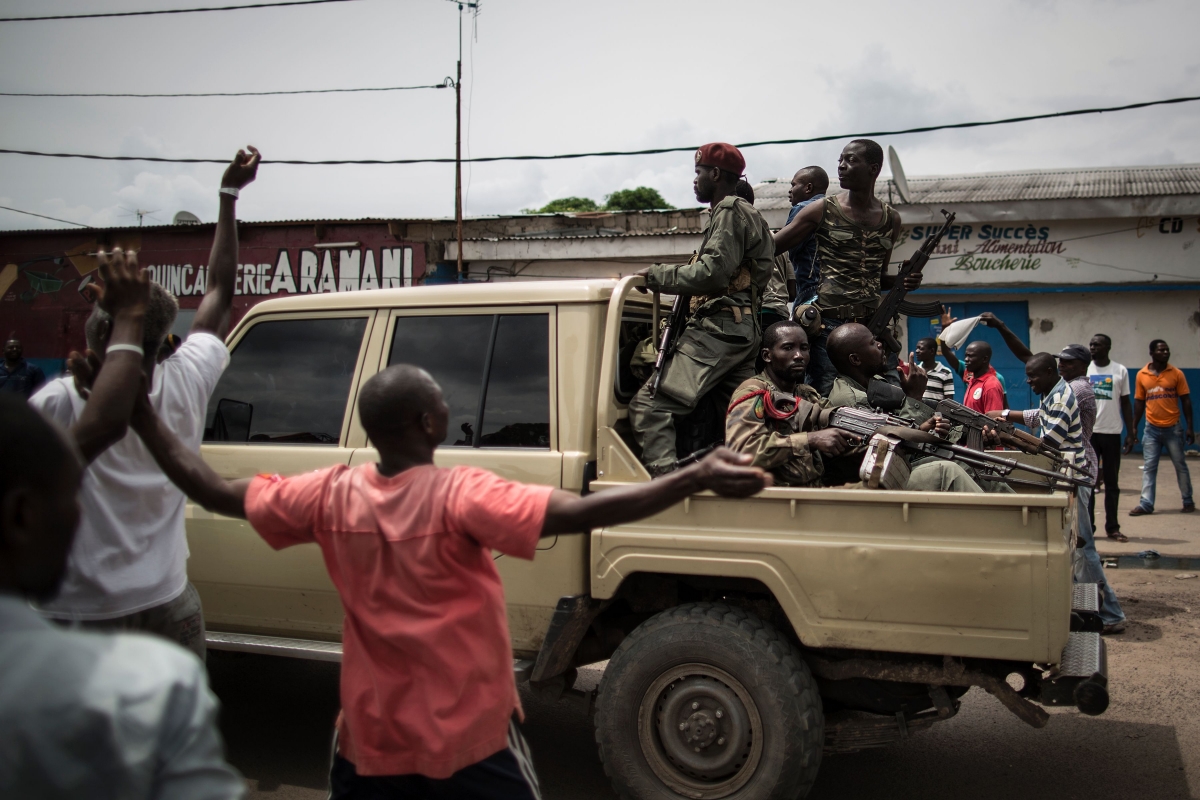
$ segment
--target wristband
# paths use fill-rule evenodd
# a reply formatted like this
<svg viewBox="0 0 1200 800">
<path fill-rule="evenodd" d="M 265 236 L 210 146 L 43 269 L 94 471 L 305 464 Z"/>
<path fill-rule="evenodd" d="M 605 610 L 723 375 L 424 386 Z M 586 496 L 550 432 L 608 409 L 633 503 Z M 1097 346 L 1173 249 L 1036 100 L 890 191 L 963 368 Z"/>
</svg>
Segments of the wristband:
<svg viewBox="0 0 1200 800">
<path fill-rule="evenodd" d="M 1008 416 L 1010 413 L 1011 409 L 1004 409 L 1002 413 L 1002 415 L 1001 419 L 1005 420 L 1006 421 L 1008 420 Z"/>
<path fill-rule="evenodd" d="M 137 345 L 129 344 L 113 344 L 106 347 L 106 354 L 115 352 L 124 351 L 133 352 L 140 356 L 144 357 L 145 354 L 143 348 Z"/>
<path fill-rule="evenodd" d="M 234 187 L 222 187 L 219 189 L 219 193 L 227 194 L 235 198 L 239 198 L 239 189 Z"/>
</svg>

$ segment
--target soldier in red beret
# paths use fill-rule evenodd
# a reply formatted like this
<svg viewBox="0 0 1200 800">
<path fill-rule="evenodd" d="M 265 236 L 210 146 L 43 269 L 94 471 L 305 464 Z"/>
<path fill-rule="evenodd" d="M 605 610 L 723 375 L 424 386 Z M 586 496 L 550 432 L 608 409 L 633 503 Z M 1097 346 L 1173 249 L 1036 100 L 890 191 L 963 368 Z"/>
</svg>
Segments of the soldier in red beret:
<svg viewBox="0 0 1200 800">
<path fill-rule="evenodd" d="M 719 441 L 723 435 L 724 411 L 733 389 L 753 374 L 761 334 L 758 319 L 762 296 L 772 271 L 775 248 L 770 229 L 754 206 L 735 195 L 735 187 L 746 165 L 740 150 L 728 143 L 706 144 L 695 152 L 694 192 L 698 201 L 710 204 L 711 211 L 700 250 L 690 263 L 676 265 L 656 264 L 641 271 L 649 290 L 690 297 L 690 316 L 664 369 L 657 391 L 652 393 L 653 378 L 635 395 L 629 406 L 632 427 L 643 452 L 642 460 L 653 477 L 672 470 L 677 459 L 675 417 L 689 414 L 710 391 L 720 391 L 720 421 L 715 438 Z"/>
</svg>

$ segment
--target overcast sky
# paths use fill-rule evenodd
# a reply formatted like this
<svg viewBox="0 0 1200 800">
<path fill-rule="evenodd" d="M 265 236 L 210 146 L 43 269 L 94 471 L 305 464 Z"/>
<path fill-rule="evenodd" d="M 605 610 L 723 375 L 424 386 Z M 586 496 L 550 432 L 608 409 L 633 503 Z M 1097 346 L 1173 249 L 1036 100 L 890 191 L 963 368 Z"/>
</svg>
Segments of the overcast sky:
<svg viewBox="0 0 1200 800">
<path fill-rule="evenodd" d="M 799 137 L 1003 117 L 1200 94 L 1200 2 L 800 2 L 796 0 L 543 2 L 484 0 L 473 42 L 469 17 L 464 28 L 464 120 L 469 110 L 469 153 L 481 156 L 644 148 Z M 119 19 L 0 24 L 0 91 L 165 92 L 246 91 L 432 84 L 454 74 L 458 12 L 447 0 L 365 0 L 330 5 Z M 373 94 L 201 99 L 70 99 L 0 98 L 0 148 L 90 153 L 225 158 L 247 143 L 256 144 L 268 159 L 453 157 L 454 96 L 444 89 Z M 995 170 L 1200 162 L 1200 103 L 1079 118 L 882 139 L 897 148 L 909 176 Z M 220 167 L 96 162 L 0 155 L 0 204 L 96 226 L 136 224 L 133 209 L 152 210 L 147 224 L 168 223 L 181 208 L 213 221 Z M 453 216 L 453 166 L 267 166 L 238 205 L 243 220 Z M 651 185 L 677 206 L 692 205 L 690 152 L 646 157 L 490 164 L 464 168 L 467 215 L 512 213 L 569 194 L 596 199 L 620 188 Z M 747 149 L 747 176 L 753 181 L 786 176 L 812 162 L 833 172 L 842 142 Z M 208 0 L 4 0 L 4 16 L 218 5 Z M 56 223 L 0 210 L 0 228 L 62 227 Z"/>
</svg>

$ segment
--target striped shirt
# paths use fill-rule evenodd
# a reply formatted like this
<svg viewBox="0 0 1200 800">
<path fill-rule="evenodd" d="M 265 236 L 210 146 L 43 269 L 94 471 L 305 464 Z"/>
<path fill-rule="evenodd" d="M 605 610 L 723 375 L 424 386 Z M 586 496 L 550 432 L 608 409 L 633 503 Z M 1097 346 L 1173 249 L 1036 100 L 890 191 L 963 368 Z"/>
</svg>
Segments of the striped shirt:
<svg viewBox="0 0 1200 800">
<path fill-rule="evenodd" d="M 1094 468 L 1088 457 L 1080 406 L 1075 393 L 1062 378 L 1042 399 L 1039 408 L 1022 411 L 1024 424 L 1032 429 L 1040 428 L 1042 437 L 1047 443 L 1057 448 L 1065 455 L 1069 453 L 1087 462 L 1094 476 Z M 1092 421 L 1094 421 L 1094 396 L 1091 396 Z"/>
<path fill-rule="evenodd" d="M 928 401 L 938 402 L 944 399 L 954 400 L 955 392 L 953 374 L 947 366 L 939 361 L 935 361 L 934 366 L 926 369 L 928 380 L 922 399 Z"/>
</svg>

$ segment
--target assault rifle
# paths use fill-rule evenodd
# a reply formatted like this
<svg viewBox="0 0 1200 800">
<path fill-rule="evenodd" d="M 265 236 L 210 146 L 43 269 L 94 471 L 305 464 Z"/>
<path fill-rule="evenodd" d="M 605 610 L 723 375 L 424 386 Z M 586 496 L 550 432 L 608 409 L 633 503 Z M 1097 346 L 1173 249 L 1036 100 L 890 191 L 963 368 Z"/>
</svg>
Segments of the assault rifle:
<svg viewBox="0 0 1200 800">
<path fill-rule="evenodd" d="M 1034 455 L 1040 455 L 1049 458 L 1057 468 L 1066 467 L 1078 471 L 1078 469 L 1064 460 L 1059 450 L 1041 439 L 1018 429 L 1013 423 L 1003 420 L 991 418 L 952 400 L 941 400 L 936 407 L 936 412 L 955 424 L 963 426 L 965 435 L 964 445 L 976 451 L 983 451 L 983 428 L 989 428 L 995 432 L 1000 444 Z"/>
<path fill-rule="evenodd" d="M 918 250 L 901 265 L 893 287 L 883 299 L 867 326 L 876 337 L 885 343 L 891 352 L 898 353 L 901 349 L 899 342 L 894 338 L 889 329 L 892 320 L 898 313 L 908 291 L 903 285 L 905 278 L 912 274 L 921 272 L 943 237 L 947 234 L 957 214 L 941 209 L 946 218 L 945 222 L 935 235 L 927 237 Z"/>
<path fill-rule="evenodd" d="M 690 308 L 690 297 L 686 295 L 676 295 L 671 312 L 662 328 L 660 340 L 649 392 L 651 398 L 655 397 L 661 383 L 665 368 L 667 359 L 673 351 L 678 340 L 679 335 L 685 327 Z"/>
<path fill-rule="evenodd" d="M 899 450 L 918 456 L 931 456 L 958 462 L 971 468 L 984 479 L 1003 481 L 1007 483 L 1066 489 L 1071 486 L 1087 486 L 1092 482 L 1089 476 L 1080 477 L 1021 463 L 1015 460 L 949 443 L 932 433 L 919 430 L 909 421 L 884 413 L 870 411 L 850 406 L 836 408 L 828 419 L 828 425 L 850 432 L 865 440 L 868 448 L 860 469 L 860 476 L 872 488 L 903 488 L 908 479 L 909 467 Z M 1011 477 L 1012 472 L 1020 470 L 1047 478 L 1047 483 Z"/>
</svg>

